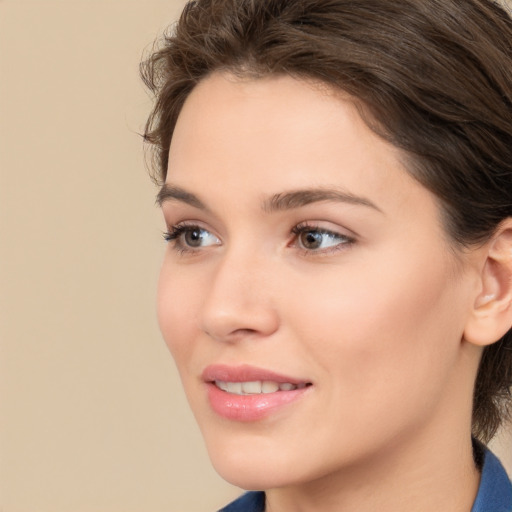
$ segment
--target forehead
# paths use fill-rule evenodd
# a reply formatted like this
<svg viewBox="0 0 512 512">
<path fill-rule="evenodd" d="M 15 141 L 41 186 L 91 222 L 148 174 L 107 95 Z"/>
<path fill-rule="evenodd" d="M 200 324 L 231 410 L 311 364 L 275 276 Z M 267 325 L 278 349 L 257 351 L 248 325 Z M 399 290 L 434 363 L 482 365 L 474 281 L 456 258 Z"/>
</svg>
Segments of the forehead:
<svg viewBox="0 0 512 512">
<path fill-rule="evenodd" d="M 288 180 L 290 176 L 283 171 L 292 168 L 295 181 L 320 179 L 329 166 L 339 179 L 350 168 L 366 168 L 383 174 L 388 167 L 405 172 L 400 151 L 376 135 L 363 121 L 355 104 L 347 95 L 333 91 L 325 85 L 296 79 L 286 76 L 274 76 L 256 79 L 241 79 L 228 74 L 215 73 L 198 84 L 188 97 L 178 118 L 170 148 L 168 178 L 174 180 L 188 173 L 187 179 L 193 179 L 192 174 L 209 174 L 213 180 L 215 171 L 234 169 L 246 179 L 257 178 L 269 172 L 275 180 L 279 175 Z"/>
</svg>

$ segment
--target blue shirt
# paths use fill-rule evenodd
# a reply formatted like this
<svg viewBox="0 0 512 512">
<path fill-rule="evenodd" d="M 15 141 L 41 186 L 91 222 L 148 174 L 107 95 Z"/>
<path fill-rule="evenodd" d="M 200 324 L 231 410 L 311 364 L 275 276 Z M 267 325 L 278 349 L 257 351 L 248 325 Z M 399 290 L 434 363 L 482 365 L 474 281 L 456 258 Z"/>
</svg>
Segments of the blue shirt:
<svg viewBox="0 0 512 512">
<path fill-rule="evenodd" d="M 472 508 L 470 512 L 512 512 L 512 485 L 503 467 L 500 462 L 492 452 L 485 450 L 483 457 L 483 462 L 481 479 L 477 496 Z M 265 512 L 265 494 L 261 491 L 252 491 L 244 494 L 239 498 L 218 512 Z"/>
</svg>

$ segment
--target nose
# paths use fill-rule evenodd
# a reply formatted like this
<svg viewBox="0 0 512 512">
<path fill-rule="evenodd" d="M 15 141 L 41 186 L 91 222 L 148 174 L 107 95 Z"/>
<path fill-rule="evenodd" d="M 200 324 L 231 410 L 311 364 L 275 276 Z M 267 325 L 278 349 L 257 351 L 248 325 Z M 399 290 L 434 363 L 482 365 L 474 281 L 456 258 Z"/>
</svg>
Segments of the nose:
<svg viewBox="0 0 512 512">
<path fill-rule="evenodd" d="M 273 294 L 273 283 L 275 276 L 268 261 L 262 256 L 249 255 L 247 251 L 241 250 L 227 254 L 217 263 L 210 281 L 201 312 L 200 322 L 202 330 L 214 340 L 226 342 L 236 342 L 246 338 L 262 338 L 267 337 L 274 333 L 279 327 L 279 318 L 275 305 Z"/>
</svg>

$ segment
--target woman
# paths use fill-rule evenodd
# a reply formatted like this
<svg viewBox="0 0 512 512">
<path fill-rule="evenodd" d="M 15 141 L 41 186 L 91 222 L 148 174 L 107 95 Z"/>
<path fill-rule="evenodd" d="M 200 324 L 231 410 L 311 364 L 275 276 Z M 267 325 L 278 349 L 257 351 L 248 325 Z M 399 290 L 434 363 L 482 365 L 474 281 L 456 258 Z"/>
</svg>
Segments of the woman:
<svg viewBox="0 0 512 512">
<path fill-rule="evenodd" d="M 174 31 L 142 66 L 143 76 L 158 100 L 146 128 L 145 139 L 155 146 L 160 190 L 158 197 L 168 228 L 168 245 L 161 273 L 158 309 L 160 326 L 177 366 L 215 468 L 226 480 L 251 491 L 227 507 L 225 511 L 395 511 L 511 512 L 512 486 L 497 459 L 484 446 L 506 417 L 512 371 L 512 19 L 491 0 L 201 0 L 188 3 Z"/>
</svg>

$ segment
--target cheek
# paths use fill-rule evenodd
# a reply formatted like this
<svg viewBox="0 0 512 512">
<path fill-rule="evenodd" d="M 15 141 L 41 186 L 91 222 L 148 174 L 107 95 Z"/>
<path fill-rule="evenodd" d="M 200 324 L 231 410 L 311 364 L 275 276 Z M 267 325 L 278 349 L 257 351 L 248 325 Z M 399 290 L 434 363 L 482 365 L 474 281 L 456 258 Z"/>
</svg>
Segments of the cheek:
<svg viewBox="0 0 512 512">
<path fill-rule="evenodd" d="M 461 304 L 461 291 L 443 262 L 428 262 L 415 259 L 416 265 L 397 264 L 384 272 L 363 266 L 359 270 L 351 266 L 350 272 L 341 272 L 318 277 L 314 287 L 309 288 L 306 307 L 303 294 L 295 293 L 288 297 L 290 315 L 289 324 L 295 323 L 294 336 L 303 341 L 309 352 L 309 357 L 318 362 L 322 371 L 330 376 L 332 386 L 342 396 L 357 391 L 358 398 L 375 407 L 375 401 L 385 396 L 393 397 L 409 393 L 411 397 L 424 393 L 428 386 L 441 386 L 446 380 L 455 360 L 463 328 L 463 314 L 454 310 L 453 304 Z M 425 272 L 418 272 L 418 261 L 424 265 Z"/>
<path fill-rule="evenodd" d="M 157 314 L 159 326 L 165 341 L 180 369 L 180 365 L 189 358 L 193 350 L 193 334 L 196 324 L 193 319 L 197 317 L 198 300 L 201 296 L 201 292 L 195 280 L 185 277 L 187 274 L 175 271 L 169 263 L 164 261 L 159 277 L 157 297 Z"/>
</svg>

